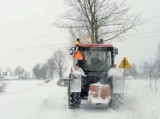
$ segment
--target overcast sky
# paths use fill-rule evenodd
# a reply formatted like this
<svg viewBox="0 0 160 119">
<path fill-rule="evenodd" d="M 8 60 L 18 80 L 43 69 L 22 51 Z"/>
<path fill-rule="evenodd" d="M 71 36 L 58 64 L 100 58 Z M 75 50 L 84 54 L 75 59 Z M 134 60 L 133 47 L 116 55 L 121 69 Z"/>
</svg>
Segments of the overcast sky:
<svg viewBox="0 0 160 119">
<path fill-rule="evenodd" d="M 0 0 L 0 66 L 3 71 L 8 67 L 12 69 L 19 65 L 23 67 L 28 70 L 31 70 L 33 66 L 37 63 L 42 63 L 46 61 L 52 55 L 55 50 L 60 48 L 64 50 L 64 48 L 68 42 L 69 34 L 64 30 L 56 28 L 51 24 L 56 21 L 57 17 L 65 12 L 65 8 L 63 0 Z M 119 50 L 119 54 L 116 61 L 117 65 L 119 65 L 119 62 L 124 58 L 122 57 L 126 57 L 130 63 L 135 63 L 139 64 L 144 60 L 151 57 L 155 57 L 157 45 L 160 41 L 160 11 L 159 7 L 160 3 L 160 0 L 126 0 L 129 6 L 131 6 L 134 13 L 139 12 L 142 14 L 142 18 L 146 22 L 141 26 L 133 33 L 128 36 L 125 41 L 117 42 L 112 42 Z"/>
</svg>

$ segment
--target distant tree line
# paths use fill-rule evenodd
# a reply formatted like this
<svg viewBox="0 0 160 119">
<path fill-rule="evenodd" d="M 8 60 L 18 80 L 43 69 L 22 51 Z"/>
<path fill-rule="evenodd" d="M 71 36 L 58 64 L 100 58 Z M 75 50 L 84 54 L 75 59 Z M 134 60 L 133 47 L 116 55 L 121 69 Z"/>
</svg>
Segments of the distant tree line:
<svg viewBox="0 0 160 119">
<path fill-rule="evenodd" d="M 134 78 L 135 80 L 138 77 L 142 79 L 149 79 L 149 84 L 152 91 L 157 92 L 158 92 L 158 91 L 160 84 L 160 42 L 157 48 L 156 57 L 152 58 L 150 58 L 150 57 L 142 62 L 139 68 L 139 71 L 137 68 L 136 64 L 131 64 L 131 69 L 127 70 L 126 71 L 126 76 L 130 77 L 128 76 L 130 76 Z"/>
<path fill-rule="evenodd" d="M 13 70 L 10 69 L 12 68 L 8 68 L 4 71 L 3 72 L 0 68 L 0 79 L 26 79 L 30 78 L 30 73 L 20 66 L 18 66 Z"/>
<path fill-rule="evenodd" d="M 40 63 L 39 63 L 34 66 L 32 70 L 34 80 L 35 79 L 53 79 L 54 75 L 59 76 L 60 79 L 63 78 L 65 73 L 67 69 L 67 61 L 66 61 L 67 59 L 66 54 L 65 52 L 61 50 L 57 50 L 50 58 L 48 58 L 46 62 L 42 64 Z M 3 72 L 0 68 L 0 80 L 3 79 L 29 79 L 31 78 L 31 74 L 22 67 L 21 66 L 17 66 L 14 70 L 11 70 L 11 68 L 8 68 L 4 71 Z"/>
<path fill-rule="evenodd" d="M 160 83 L 160 43 L 159 43 L 157 48 L 156 57 L 154 58 L 149 58 L 149 59 L 144 61 L 142 66 L 143 72 L 143 73 L 146 78 L 149 77 L 150 85 L 151 90 L 157 92 L 158 92 L 158 88 Z"/>
<path fill-rule="evenodd" d="M 19 79 L 26 79 L 30 78 L 30 73 L 20 66 L 19 66 L 15 69 L 14 73 L 16 77 L 17 75 Z"/>
<path fill-rule="evenodd" d="M 67 65 L 65 52 L 64 52 L 61 50 L 57 50 L 53 55 L 53 56 L 49 58 L 46 62 L 47 63 L 41 64 L 37 64 L 33 67 L 33 71 L 32 69 L 34 75 L 36 79 L 53 79 L 54 74 L 57 73 L 60 79 L 63 77 L 65 72 L 67 68 Z"/>
</svg>

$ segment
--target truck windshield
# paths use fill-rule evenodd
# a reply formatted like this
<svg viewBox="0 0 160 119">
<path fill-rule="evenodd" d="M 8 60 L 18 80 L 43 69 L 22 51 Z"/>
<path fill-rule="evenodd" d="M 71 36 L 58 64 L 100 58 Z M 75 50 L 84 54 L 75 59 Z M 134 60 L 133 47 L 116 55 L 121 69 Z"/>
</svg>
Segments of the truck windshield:
<svg viewBox="0 0 160 119">
<path fill-rule="evenodd" d="M 99 49 L 100 50 L 93 49 L 95 50 L 86 50 L 82 51 L 82 53 L 84 57 L 83 61 L 81 62 L 83 62 L 82 65 L 83 63 L 82 67 L 84 70 L 97 71 L 107 71 L 112 65 L 112 58 L 111 51 Z"/>
</svg>

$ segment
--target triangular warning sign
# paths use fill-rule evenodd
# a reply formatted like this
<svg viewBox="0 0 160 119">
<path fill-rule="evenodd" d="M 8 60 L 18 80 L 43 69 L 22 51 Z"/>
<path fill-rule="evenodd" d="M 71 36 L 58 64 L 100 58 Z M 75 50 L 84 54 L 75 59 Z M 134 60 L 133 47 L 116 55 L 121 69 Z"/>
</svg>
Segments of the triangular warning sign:
<svg viewBox="0 0 160 119">
<path fill-rule="evenodd" d="M 127 69 L 131 68 L 131 66 L 128 61 L 126 57 L 124 57 L 124 58 L 121 62 L 119 66 L 119 68 L 127 68 Z"/>
<path fill-rule="evenodd" d="M 83 58 L 83 56 L 80 51 L 79 51 L 75 52 L 75 54 L 73 56 L 74 59 L 77 60 L 82 60 Z"/>
</svg>

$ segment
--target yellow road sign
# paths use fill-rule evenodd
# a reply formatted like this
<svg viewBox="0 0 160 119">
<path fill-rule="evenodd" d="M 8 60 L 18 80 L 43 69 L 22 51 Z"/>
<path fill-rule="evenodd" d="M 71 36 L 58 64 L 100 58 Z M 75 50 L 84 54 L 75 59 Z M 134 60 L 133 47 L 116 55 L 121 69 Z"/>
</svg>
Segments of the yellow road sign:
<svg viewBox="0 0 160 119">
<path fill-rule="evenodd" d="M 128 61 L 126 57 L 124 57 L 124 58 L 121 62 L 119 66 L 119 68 L 127 68 L 127 69 L 131 68 L 131 66 Z"/>
</svg>

